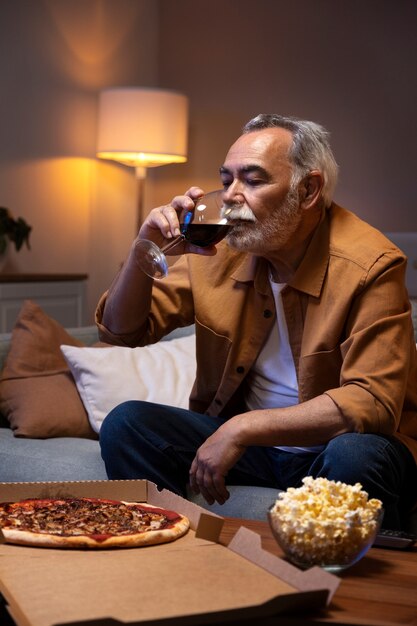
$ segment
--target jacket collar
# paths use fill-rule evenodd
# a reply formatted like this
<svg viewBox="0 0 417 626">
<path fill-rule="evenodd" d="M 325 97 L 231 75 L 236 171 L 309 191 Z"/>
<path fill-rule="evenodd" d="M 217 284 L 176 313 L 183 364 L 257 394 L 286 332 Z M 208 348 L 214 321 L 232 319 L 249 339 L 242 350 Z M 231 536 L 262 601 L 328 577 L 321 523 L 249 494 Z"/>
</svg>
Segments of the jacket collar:
<svg viewBox="0 0 417 626">
<path fill-rule="evenodd" d="M 321 292 L 328 266 L 329 260 L 329 210 L 323 210 L 321 220 L 315 231 L 305 254 L 294 276 L 289 284 L 293 288 L 315 297 L 319 297 Z"/>
<path fill-rule="evenodd" d="M 327 270 L 329 259 L 329 214 L 328 210 L 324 210 L 321 219 L 314 233 L 304 256 L 294 276 L 288 284 L 293 288 L 319 298 Z M 243 254 L 241 263 L 236 267 L 231 275 L 232 279 L 238 282 L 249 282 L 254 281 L 256 289 L 262 293 L 267 294 L 269 290 L 268 269 L 268 263 L 264 258 L 249 254 Z"/>
</svg>

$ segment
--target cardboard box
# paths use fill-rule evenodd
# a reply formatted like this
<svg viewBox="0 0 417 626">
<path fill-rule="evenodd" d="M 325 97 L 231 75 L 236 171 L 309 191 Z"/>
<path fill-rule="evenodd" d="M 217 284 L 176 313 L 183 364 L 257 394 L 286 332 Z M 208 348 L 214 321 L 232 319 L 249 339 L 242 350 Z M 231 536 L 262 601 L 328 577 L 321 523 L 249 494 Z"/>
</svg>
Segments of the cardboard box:
<svg viewBox="0 0 417 626">
<path fill-rule="evenodd" d="M 19 546 L 3 543 L 0 547 L 0 591 L 17 626 L 56 626 L 64 624 L 77 625 L 113 623 L 136 625 L 163 623 L 168 625 L 225 622 L 242 618 L 268 616 L 299 609 L 321 608 L 326 606 L 339 583 L 338 578 L 316 567 L 303 572 L 261 548 L 260 536 L 242 527 L 227 548 L 218 542 L 224 520 L 166 490 L 158 491 L 154 484 L 143 480 L 127 481 L 99 481 L 52 483 L 0 483 L 0 501 L 14 501 L 31 497 L 58 497 L 87 496 L 146 502 L 180 512 L 190 518 L 191 529 L 186 535 L 171 543 L 139 548 L 107 550 L 65 550 Z"/>
</svg>

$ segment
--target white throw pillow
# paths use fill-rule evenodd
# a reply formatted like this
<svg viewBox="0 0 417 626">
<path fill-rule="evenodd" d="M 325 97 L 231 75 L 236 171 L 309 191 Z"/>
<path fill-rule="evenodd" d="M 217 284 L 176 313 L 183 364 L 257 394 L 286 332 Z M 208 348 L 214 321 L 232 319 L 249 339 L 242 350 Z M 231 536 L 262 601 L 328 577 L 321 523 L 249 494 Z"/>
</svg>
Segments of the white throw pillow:
<svg viewBox="0 0 417 626">
<path fill-rule="evenodd" d="M 195 378 L 195 337 L 191 335 L 139 348 L 132 348 L 115 346 L 109 347 L 77 347 L 61 344 L 61 350 L 75 380 L 76 385 L 88 415 L 92 428 L 98 433 L 105 417 L 116 405 L 128 400 L 144 400 L 177 407 L 188 408 L 189 395 Z"/>
</svg>

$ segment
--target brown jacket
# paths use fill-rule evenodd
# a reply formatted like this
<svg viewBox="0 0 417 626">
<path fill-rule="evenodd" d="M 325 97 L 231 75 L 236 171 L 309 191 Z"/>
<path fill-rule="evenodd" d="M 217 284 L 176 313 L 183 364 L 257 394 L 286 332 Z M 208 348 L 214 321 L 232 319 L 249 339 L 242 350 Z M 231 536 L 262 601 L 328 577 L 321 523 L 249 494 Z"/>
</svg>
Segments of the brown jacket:
<svg viewBox="0 0 417 626">
<path fill-rule="evenodd" d="M 404 284 L 406 260 L 403 254 L 379 232 L 345 209 L 333 204 L 323 218 L 294 277 L 282 293 L 291 346 L 298 377 L 300 403 L 324 393 L 330 396 L 357 432 L 394 433 L 408 446 L 417 462 L 417 357 L 408 297 Z M 147 327 L 130 336 L 114 336 L 100 324 L 106 295 L 97 308 L 97 319 L 102 339 L 108 342 L 134 346 L 153 343 L 177 327 L 196 323 L 197 361 L 197 376 L 190 398 L 190 408 L 201 412 L 229 416 L 243 411 L 242 386 L 275 320 L 275 307 L 268 280 L 268 267 L 264 259 L 231 250 L 223 241 L 215 257 L 183 256 L 171 269 L 168 278 L 155 282 Z"/>
</svg>

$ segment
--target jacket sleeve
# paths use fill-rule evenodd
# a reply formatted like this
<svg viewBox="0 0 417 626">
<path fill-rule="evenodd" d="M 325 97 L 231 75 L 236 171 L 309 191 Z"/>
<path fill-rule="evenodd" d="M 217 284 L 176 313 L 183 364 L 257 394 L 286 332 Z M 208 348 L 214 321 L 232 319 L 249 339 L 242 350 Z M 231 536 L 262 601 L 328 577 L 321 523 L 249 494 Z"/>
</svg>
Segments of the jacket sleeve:
<svg viewBox="0 0 417 626">
<path fill-rule="evenodd" d="M 127 335 L 114 335 L 102 322 L 104 309 L 107 297 L 107 291 L 102 295 L 96 309 L 95 318 L 101 340 L 110 344 L 137 347 L 155 343 L 176 328 L 191 325 L 194 321 L 193 300 L 190 285 L 186 255 L 184 255 L 170 268 L 168 276 L 161 280 L 155 280 L 153 286 L 151 307 L 148 313 L 146 326 L 138 329 Z"/>
<path fill-rule="evenodd" d="M 382 255 L 365 276 L 358 292 L 352 300 L 345 330 L 345 338 L 340 347 L 342 363 L 340 373 L 340 385 L 326 391 L 339 408 L 345 417 L 357 432 L 378 432 L 384 434 L 393 434 L 398 427 L 408 389 L 416 372 L 416 354 L 408 296 L 404 284 L 405 259 L 401 257 L 390 261 L 388 255 Z"/>
</svg>

